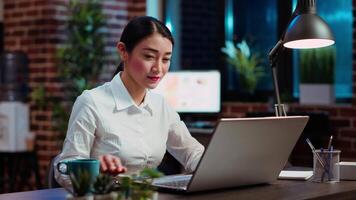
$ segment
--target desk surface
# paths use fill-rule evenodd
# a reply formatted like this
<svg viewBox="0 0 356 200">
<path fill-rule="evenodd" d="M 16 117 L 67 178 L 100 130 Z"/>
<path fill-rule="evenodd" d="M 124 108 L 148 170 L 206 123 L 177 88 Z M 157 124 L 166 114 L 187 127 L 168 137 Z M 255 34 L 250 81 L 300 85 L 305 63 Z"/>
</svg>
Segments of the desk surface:
<svg viewBox="0 0 356 200">
<path fill-rule="evenodd" d="M 158 200 L 207 200 L 246 199 L 263 199 L 267 200 L 284 199 L 321 199 L 325 200 L 334 199 L 356 199 L 356 181 L 343 181 L 339 183 L 328 184 L 326 183 L 317 183 L 301 181 L 295 181 L 279 180 L 272 184 L 266 185 L 243 187 L 233 189 L 214 191 L 192 194 L 181 195 L 164 193 L 159 193 Z M 0 200 L 14 200 L 12 199 L 21 200 L 35 199 L 48 200 L 60 200 L 65 199 L 67 192 L 61 188 L 56 189 L 50 189 L 16 193 L 2 194 L 0 196 Z"/>
</svg>

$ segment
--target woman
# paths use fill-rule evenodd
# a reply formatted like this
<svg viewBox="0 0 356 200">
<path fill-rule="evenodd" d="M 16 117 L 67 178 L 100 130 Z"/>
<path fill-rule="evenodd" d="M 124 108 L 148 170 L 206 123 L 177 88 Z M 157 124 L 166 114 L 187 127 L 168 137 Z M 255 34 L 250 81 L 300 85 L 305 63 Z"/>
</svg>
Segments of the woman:
<svg viewBox="0 0 356 200">
<path fill-rule="evenodd" d="M 123 71 L 117 73 L 111 81 L 91 90 L 86 90 L 79 96 L 74 104 L 68 125 L 68 129 L 62 152 L 57 158 L 54 165 L 60 161 L 81 158 L 96 158 L 100 160 L 100 167 L 102 172 L 114 174 L 127 172 L 134 173 L 146 167 L 158 167 L 167 149 L 185 168 L 188 172 L 192 172 L 196 167 L 204 150 L 203 146 L 192 137 L 184 123 L 180 120 L 179 116 L 167 103 L 162 97 L 149 91 L 157 86 L 160 81 L 168 71 L 174 42 L 171 33 L 163 23 L 152 17 L 138 17 L 129 22 L 124 29 L 117 46 L 122 62 Z M 64 187 L 71 185 L 68 177 L 55 171 L 56 180 Z"/>
</svg>

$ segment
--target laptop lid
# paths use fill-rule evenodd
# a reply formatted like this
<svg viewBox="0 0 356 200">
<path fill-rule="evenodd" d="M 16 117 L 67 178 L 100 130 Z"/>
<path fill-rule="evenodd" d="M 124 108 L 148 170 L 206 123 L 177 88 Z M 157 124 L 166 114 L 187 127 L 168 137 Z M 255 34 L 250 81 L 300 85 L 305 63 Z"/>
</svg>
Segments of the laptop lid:
<svg viewBox="0 0 356 200">
<path fill-rule="evenodd" d="M 286 163 L 309 118 L 308 116 L 289 116 L 287 117 L 240 118 L 232 118 L 220 119 L 209 144 L 201 159 L 193 176 L 188 186 L 187 192 L 191 192 L 232 187 L 272 182 L 277 179 L 278 175 Z"/>
</svg>

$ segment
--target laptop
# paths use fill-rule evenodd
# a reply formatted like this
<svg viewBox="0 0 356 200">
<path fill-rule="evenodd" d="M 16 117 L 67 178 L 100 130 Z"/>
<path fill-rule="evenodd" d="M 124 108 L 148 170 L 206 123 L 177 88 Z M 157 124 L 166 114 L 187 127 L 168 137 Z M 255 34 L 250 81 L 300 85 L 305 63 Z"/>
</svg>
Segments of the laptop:
<svg viewBox="0 0 356 200">
<path fill-rule="evenodd" d="M 213 133 L 211 140 L 204 153 L 193 174 L 167 176 L 155 179 L 151 184 L 162 191 L 188 192 L 194 192 L 234 187 L 267 183 L 275 181 L 286 163 L 309 118 L 308 116 L 288 116 L 286 117 L 239 118 L 224 118 L 220 119 Z"/>
</svg>

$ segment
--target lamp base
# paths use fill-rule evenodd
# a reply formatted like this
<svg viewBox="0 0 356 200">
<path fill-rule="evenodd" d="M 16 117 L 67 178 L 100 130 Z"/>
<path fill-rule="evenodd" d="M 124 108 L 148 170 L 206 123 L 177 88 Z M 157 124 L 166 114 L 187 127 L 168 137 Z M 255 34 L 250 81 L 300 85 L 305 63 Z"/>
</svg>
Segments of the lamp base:
<svg viewBox="0 0 356 200">
<path fill-rule="evenodd" d="M 285 106 L 284 104 L 276 104 L 274 105 L 276 117 L 283 117 L 287 116 Z"/>
</svg>

